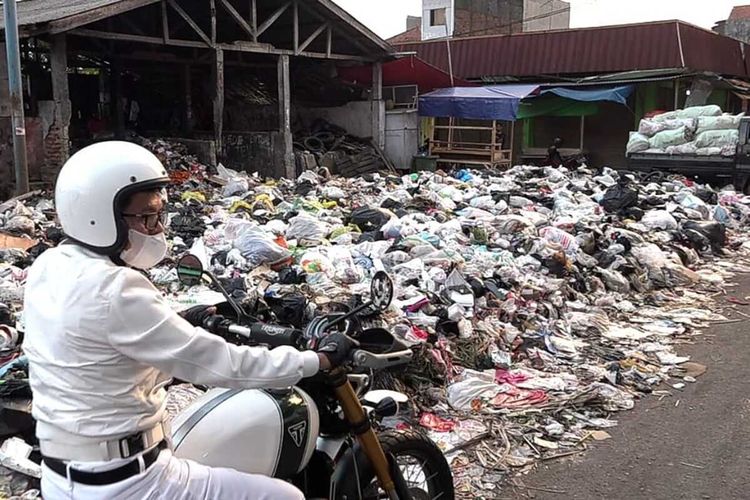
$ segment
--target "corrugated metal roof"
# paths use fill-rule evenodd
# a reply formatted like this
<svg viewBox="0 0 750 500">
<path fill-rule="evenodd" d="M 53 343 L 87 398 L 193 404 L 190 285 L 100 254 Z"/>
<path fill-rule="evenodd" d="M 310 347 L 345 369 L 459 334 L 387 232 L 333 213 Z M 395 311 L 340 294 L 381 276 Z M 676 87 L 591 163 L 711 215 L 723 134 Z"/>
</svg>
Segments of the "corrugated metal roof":
<svg viewBox="0 0 750 500">
<path fill-rule="evenodd" d="M 737 76 L 748 76 L 741 42 L 679 21 L 661 22 L 604 27 L 433 41 L 399 45 L 396 50 L 417 52 L 420 58 L 440 68 L 466 79 L 478 79 L 497 76 L 526 77 L 552 75 L 578 75 L 612 73 L 635 70 L 679 68 Z"/>
</svg>

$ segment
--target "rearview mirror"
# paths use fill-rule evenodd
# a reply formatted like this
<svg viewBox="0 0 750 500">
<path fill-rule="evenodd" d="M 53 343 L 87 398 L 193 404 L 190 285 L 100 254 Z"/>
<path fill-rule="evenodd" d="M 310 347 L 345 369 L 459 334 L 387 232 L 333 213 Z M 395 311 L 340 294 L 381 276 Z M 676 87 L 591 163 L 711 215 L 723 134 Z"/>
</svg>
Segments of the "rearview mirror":
<svg viewBox="0 0 750 500">
<path fill-rule="evenodd" d="M 188 254 L 179 259 L 177 266 L 177 272 L 179 281 L 186 286 L 195 286 L 203 282 L 204 269 L 200 260 L 196 255 Z"/>
<path fill-rule="evenodd" d="M 393 282 L 386 272 L 380 271 L 375 274 L 372 280 L 370 289 L 372 306 L 379 312 L 385 311 L 390 305 L 393 298 L 394 290 Z"/>
</svg>

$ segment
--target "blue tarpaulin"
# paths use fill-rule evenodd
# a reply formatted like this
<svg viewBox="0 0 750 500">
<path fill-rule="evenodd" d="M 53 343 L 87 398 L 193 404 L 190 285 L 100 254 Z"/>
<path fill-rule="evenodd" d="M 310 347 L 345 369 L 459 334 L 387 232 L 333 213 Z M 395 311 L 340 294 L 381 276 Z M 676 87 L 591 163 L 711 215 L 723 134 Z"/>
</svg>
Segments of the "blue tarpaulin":
<svg viewBox="0 0 750 500">
<path fill-rule="evenodd" d="M 419 98 L 419 111 L 421 116 L 438 117 L 448 117 L 483 120 L 499 120 L 512 121 L 516 119 L 520 101 L 538 90 L 539 85 L 497 85 L 499 86 L 475 87 L 458 87 L 442 89 L 426 94 Z"/>
<path fill-rule="evenodd" d="M 629 96 L 634 92 L 634 84 L 614 87 L 581 89 L 583 88 L 576 88 L 558 87 L 542 90 L 541 94 L 552 93 L 561 97 L 578 101 L 592 102 L 609 101 L 625 105 Z"/>
<path fill-rule="evenodd" d="M 634 85 L 629 85 L 591 88 L 549 87 L 544 88 L 538 85 L 519 84 L 479 87 L 456 87 L 437 90 L 419 97 L 419 111 L 421 116 L 434 117 L 448 117 L 469 119 L 514 121 L 518 118 L 520 102 L 528 97 L 527 102 L 532 103 L 535 99 L 532 95 L 553 94 L 566 99 L 585 102 L 611 101 L 624 105 L 634 90 Z"/>
</svg>

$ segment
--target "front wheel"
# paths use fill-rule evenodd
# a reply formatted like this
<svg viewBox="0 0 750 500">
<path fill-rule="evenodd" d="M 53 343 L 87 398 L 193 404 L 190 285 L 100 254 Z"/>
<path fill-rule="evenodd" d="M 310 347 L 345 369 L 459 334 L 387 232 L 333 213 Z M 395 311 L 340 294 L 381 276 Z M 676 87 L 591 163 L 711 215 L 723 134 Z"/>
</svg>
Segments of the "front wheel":
<svg viewBox="0 0 750 500">
<path fill-rule="evenodd" d="M 442 452 L 432 440 L 424 434 L 416 430 L 408 430 L 391 430 L 383 432 L 378 436 L 384 451 L 388 455 L 393 456 L 407 486 L 412 500 L 454 500 L 454 488 L 451 470 Z M 367 500 L 373 500 L 387 498 L 384 492 L 378 487 L 376 478 L 364 478 L 371 483 L 364 491 L 363 498 Z"/>
</svg>

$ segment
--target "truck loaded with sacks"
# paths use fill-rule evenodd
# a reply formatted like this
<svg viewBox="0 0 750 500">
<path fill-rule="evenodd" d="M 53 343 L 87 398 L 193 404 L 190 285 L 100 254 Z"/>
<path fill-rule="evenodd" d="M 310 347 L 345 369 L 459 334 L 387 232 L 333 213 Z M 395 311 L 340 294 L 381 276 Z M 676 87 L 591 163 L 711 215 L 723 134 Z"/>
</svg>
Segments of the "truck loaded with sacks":
<svg viewBox="0 0 750 500">
<path fill-rule="evenodd" d="M 719 106 L 709 105 L 668 112 L 641 120 L 638 131 L 631 132 L 626 151 L 629 169 L 636 171 L 674 173 L 697 177 L 720 184 L 734 184 L 736 189 L 750 194 L 750 118 L 742 114 L 736 115 L 724 114 Z"/>
</svg>

